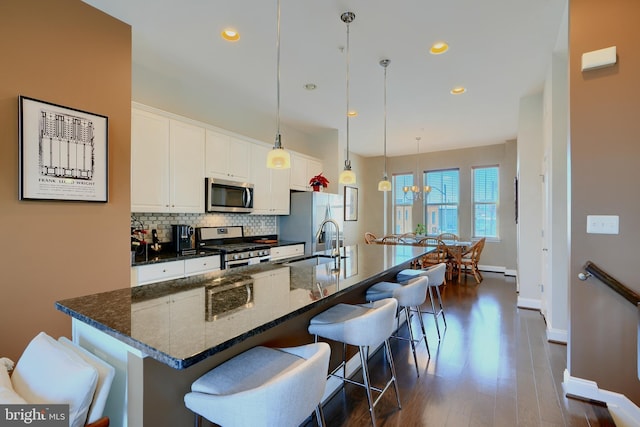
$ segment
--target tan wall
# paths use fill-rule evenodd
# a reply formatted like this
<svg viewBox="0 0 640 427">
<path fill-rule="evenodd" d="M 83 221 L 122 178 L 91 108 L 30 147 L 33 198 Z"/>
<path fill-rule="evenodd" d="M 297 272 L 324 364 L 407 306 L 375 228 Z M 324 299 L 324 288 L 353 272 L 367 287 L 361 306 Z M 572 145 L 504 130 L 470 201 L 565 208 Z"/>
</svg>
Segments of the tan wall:
<svg viewBox="0 0 640 427">
<path fill-rule="evenodd" d="M 16 360 L 30 339 L 42 330 L 56 337 L 62 335 L 71 336 L 70 318 L 54 309 L 54 301 L 123 287 L 129 283 L 129 275 L 130 153 L 131 31 L 129 26 L 92 8 L 79 0 L 3 0 L 0 4 L 0 49 L 3 54 L 0 76 L 0 228 L 2 237 L 0 315 L 0 354 Z M 94 203 L 18 200 L 18 95 L 109 116 L 109 203 Z"/>
<path fill-rule="evenodd" d="M 638 191 L 640 146 L 637 141 L 640 134 L 640 86 L 637 79 L 640 74 L 640 33 L 637 27 L 640 3 L 632 0 L 614 0 L 607 2 L 592 0 L 570 1 L 569 36 L 570 125 L 571 187 L 571 257 L 569 369 L 572 376 L 596 381 L 600 388 L 621 393 L 640 405 L 640 383 L 638 379 L 637 356 L 638 312 L 635 307 L 593 278 L 583 283 L 575 278 L 586 261 L 591 260 L 627 286 L 640 293 L 638 270 L 640 231 L 640 200 Z M 618 64 L 612 67 L 581 73 L 582 53 L 617 45 Z M 589 214 L 620 215 L 620 235 L 586 234 L 586 221 Z"/>
<path fill-rule="evenodd" d="M 510 270 L 516 270 L 516 229 L 514 215 L 515 203 L 513 181 L 516 175 L 516 141 L 511 141 L 506 143 L 487 146 L 420 154 L 418 158 L 419 171 L 455 168 L 460 169 L 459 235 L 464 239 L 470 239 L 472 232 L 471 177 L 473 166 L 481 166 L 500 165 L 499 242 L 487 242 L 481 258 L 481 265 L 504 267 Z M 362 163 L 362 175 L 365 179 L 358 184 L 361 196 L 367 203 L 363 212 L 362 237 L 366 230 L 378 235 L 383 233 L 383 193 L 377 190 L 377 182 L 382 178 L 383 168 L 383 158 L 366 158 Z M 416 155 L 392 157 L 387 159 L 387 168 L 389 179 L 392 180 L 393 174 L 416 173 Z M 422 202 L 415 202 L 412 213 L 414 228 L 418 223 L 424 223 Z M 388 232 L 392 234 L 392 197 L 390 192 L 388 198 Z"/>
</svg>

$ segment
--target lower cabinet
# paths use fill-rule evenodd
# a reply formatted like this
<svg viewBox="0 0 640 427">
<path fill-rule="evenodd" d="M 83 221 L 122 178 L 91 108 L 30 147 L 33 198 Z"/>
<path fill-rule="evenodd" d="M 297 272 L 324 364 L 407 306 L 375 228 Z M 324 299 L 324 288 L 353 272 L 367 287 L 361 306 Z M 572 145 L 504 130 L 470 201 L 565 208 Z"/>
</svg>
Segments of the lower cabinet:
<svg viewBox="0 0 640 427">
<path fill-rule="evenodd" d="M 198 352 L 202 349 L 204 342 L 204 318 L 202 314 L 202 308 L 205 304 L 205 289 L 201 287 L 167 296 L 132 304 L 131 319 L 131 334 L 133 338 L 145 342 L 162 351 L 173 352 L 179 351 L 186 354 Z"/>
<path fill-rule="evenodd" d="M 214 255 L 210 256 L 194 258 L 185 260 L 173 261 L 138 266 L 132 267 L 131 282 L 131 286 L 135 286 L 176 279 L 209 272 L 215 271 L 220 269 L 220 255 Z"/>
<path fill-rule="evenodd" d="M 304 254 L 304 244 L 297 244 L 293 245 L 282 246 L 271 248 L 270 258 L 273 262 L 273 260 L 278 260 L 292 257 L 302 255 Z"/>
</svg>

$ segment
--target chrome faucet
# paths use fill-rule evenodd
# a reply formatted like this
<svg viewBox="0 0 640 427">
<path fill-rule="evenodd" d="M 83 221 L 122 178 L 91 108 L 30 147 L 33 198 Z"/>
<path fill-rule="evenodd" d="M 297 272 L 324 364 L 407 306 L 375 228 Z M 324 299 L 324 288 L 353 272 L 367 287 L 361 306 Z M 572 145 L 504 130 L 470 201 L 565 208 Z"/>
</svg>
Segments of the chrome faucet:
<svg viewBox="0 0 640 427">
<path fill-rule="evenodd" d="M 331 219 L 325 219 L 320 225 L 315 237 L 316 241 L 318 240 L 321 234 L 324 227 L 327 223 L 332 223 L 335 227 L 336 231 L 335 240 L 335 246 L 331 254 L 334 257 L 340 257 L 340 248 L 339 233 L 340 235 L 339 224 L 335 220 Z"/>
</svg>

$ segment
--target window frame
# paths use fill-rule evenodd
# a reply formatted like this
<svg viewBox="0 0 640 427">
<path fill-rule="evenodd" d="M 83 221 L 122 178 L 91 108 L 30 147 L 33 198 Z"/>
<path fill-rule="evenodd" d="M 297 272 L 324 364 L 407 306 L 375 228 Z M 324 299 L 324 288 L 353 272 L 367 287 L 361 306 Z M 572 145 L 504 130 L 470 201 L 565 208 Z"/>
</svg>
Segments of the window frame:
<svg viewBox="0 0 640 427">
<path fill-rule="evenodd" d="M 471 180 L 471 223 L 472 238 L 477 240 L 485 236 L 487 240 L 496 241 L 500 241 L 500 235 L 500 168 L 500 164 L 491 164 L 493 165 L 474 166 L 472 167 Z M 476 201 L 476 170 L 496 169 L 497 173 L 496 180 L 496 187 L 495 192 L 496 194 L 495 201 L 484 201 L 480 202 Z M 489 206 L 491 205 L 495 206 L 495 235 L 479 234 L 476 228 L 476 214 L 478 206 Z"/>
<path fill-rule="evenodd" d="M 424 170 L 422 180 L 424 186 L 429 185 L 433 190 L 424 197 L 423 208 L 423 219 L 427 230 L 426 234 L 431 236 L 440 234 L 446 232 L 451 232 L 460 236 L 460 168 L 455 167 L 453 168 L 438 169 Z M 442 191 L 439 186 L 429 184 L 428 175 L 437 173 L 448 172 L 450 171 L 455 171 L 457 175 L 455 202 L 447 202 L 448 197 L 444 197 L 443 203 L 428 203 L 429 197 L 434 190 L 439 191 L 443 196 L 446 195 Z M 456 210 L 456 221 L 455 230 L 443 230 L 438 226 L 439 231 L 435 233 L 430 231 L 428 225 L 434 223 L 429 219 L 430 213 L 429 206 L 455 206 Z"/>
<path fill-rule="evenodd" d="M 413 185 L 415 178 L 414 174 L 410 172 L 405 173 L 396 173 L 392 174 L 392 225 L 391 223 L 392 234 L 402 234 L 408 232 L 412 232 L 415 228 L 413 224 L 413 203 L 405 200 L 404 193 L 402 191 L 402 200 L 407 202 L 406 203 L 398 204 L 395 202 L 400 198 L 396 198 L 398 189 L 405 185 L 409 185 L 410 188 Z M 405 220 L 405 227 L 400 230 L 396 230 L 397 224 L 397 206 L 403 206 L 405 211 L 408 209 L 410 216 L 407 221 L 409 221 L 408 228 Z M 403 182 L 401 186 L 396 185 L 399 177 L 411 177 L 411 183 Z"/>
</svg>

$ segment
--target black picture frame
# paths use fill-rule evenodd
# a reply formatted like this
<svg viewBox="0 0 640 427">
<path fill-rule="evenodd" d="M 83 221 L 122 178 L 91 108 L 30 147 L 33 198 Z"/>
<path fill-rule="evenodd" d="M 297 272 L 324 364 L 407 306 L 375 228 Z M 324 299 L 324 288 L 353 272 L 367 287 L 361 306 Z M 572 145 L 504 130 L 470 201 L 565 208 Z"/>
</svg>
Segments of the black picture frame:
<svg viewBox="0 0 640 427">
<path fill-rule="evenodd" d="M 108 117 L 93 113 L 24 96 L 19 96 L 19 200 L 42 200 L 95 202 L 106 203 L 108 199 Z"/>
<path fill-rule="evenodd" d="M 358 188 L 354 187 L 344 186 L 344 221 L 358 221 Z"/>
</svg>

